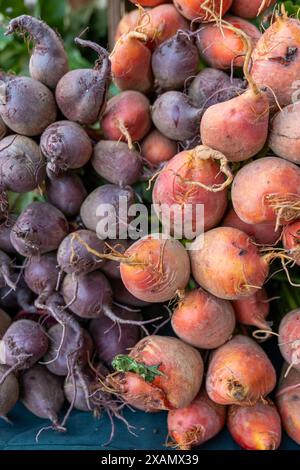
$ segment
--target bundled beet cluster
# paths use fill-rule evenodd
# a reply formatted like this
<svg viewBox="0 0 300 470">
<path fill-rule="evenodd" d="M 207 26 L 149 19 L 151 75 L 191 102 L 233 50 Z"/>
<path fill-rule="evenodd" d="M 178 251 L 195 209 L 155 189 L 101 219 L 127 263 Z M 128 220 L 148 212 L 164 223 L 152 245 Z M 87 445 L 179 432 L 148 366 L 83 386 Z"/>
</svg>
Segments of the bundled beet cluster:
<svg viewBox="0 0 300 470">
<path fill-rule="evenodd" d="M 146 0 L 121 19 L 111 53 L 91 41 L 75 38 L 78 47 L 89 48 L 98 55 L 93 69 L 68 70 L 68 61 L 61 38 L 46 24 L 25 14 L 10 21 L 6 33 L 27 36 L 34 43 L 29 64 L 30 78 L 0 72 L 0 295 L 0 416 L 6 416 L 19 398 L 34 415 L 51 420 L 51 428 L 66 432 L 68 417 L 73 408 L 99 415 L 103 412 L 124 421 L 123 408 L 128 405 L 147 412 L 168 411 L 168 429 L 173 446 L 187 450 L 214 437 L 227 424 L 233 437 L 243 448 L 273 450 L 281 444 L 281 426 L 300 445 L 300 312 L 296 309 L 284 317 L 276 334 L 267 320 L 271 304 L 264 286 L 269 279 L 271 262 L 278 259 L 290 280 L 289 267 L 300 263 L 300 178 L 297 121 L 299 106 L 294 102 L 295 82 L 300 72 L 300 20 L 289 18 L 284 9 L 277 9 L 263 35 L 251 21 L 277 2 L 273 1 L 218 0 Z M 131 211 L 113 218 L 125 200 L 129 208 L 146 196 L 148 206 L 153 182 L 152 200 L 158 223 L 155 232 L 125 239 L 124 233 L 134 233 L 135 221 Z M 278 384 L 273 364 L 257 340 L 266 340 L 273 334 L 278 335 L 280 350 L 285 362 L 274 402 L 269 396 Z M 25 193 L 33 191 L 42 193 L 39 201 L 30 203 L 21 214 L 10 213 L 8 192 Z M 169 319 L 175 337 L 156 334 Z M 111 80 L 120 93 L 110 98 Z M 107 232 L 107 211 L 111 217 Z"/>
</svg>

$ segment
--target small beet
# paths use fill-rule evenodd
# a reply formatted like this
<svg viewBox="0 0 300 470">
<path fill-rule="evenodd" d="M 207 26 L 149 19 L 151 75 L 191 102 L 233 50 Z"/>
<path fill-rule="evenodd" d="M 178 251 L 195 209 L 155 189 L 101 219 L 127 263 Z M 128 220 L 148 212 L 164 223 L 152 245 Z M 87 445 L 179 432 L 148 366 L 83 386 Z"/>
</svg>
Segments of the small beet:
<svg viewBox="0 0 300 470">
<path fill-rule="evenodd" d="M 123 213 L 122 209 L 126 204 L 129 208 L 135 201 L 135 196 L 134 191 L 130 188 L 125 188 L 123 189 L 115 185 L 109 184 L 98 187 L 93 191 L 92 191 L 82 204 L 80 214 L 85 227 L 90 230 L 95 231 L 100 238 L 110 238 L 115 239 L 125 233 L 125 238 L 127 238 L 129 219 L 127 212 Z"/>
<path fill-rule="evenodd" d="M 144 159 L 146 159 L 151 165 L 156 166 L 161 163 L 169 160 L 177 154 L 177 143 L 163 135 L 162 133 L 155 129 L 154 128 L 143 140 L 141 144 L 141 153 Z"/>
<path fill-rule="evenodd" d="M 263 287 L 254 294 L 249 297 L 233 301 L 233 306 L 236 316 L 237 322 L 246 325 L 255 326 L 260 329 L 269 331 L 270 327 L 266 319 L 270 311 L 270 305 L 268 300 L 267 293 Z"/>
<path fill-rule="evenodd" d="M 26 77 L 8 76 L 0 79 L 0 115 L 7 126 L 16 133 L 28 136 L 35 136 L 41 134 L 45 128 L 55 121 L 57 112 L 54 96 L 48 88 L 40 82 L 32 78 Z"/>
<path fill-rule="evenodd" d="M 194 106 L 200 109 L 206 110 L 206 109 L 215 104 L 227 101 L 239 95 L 246 86 L 246 84 L 244 80 L 236 78 L 230 78 L 224 71 L 211 68 L 205 68 L 196 76 L 189 87 L 188 93 Z"/>
<path fill-rule="evenodd" d="M 93 339 L 97 356 L 101 360 L 110 368 L 112 361 L 117 354 L 127 354 L 141 338 L 141 330 L 138 325 L 122 325 L 121 327 L 102 314 L 98 318 L 91 320 L 89 327 L 89 331 Z M 119 317 L 124 319 L 141 320 L 142 318 L 140 314 L 136 312 L 129 312 L 121 308 L 115 308 L 115 312 Z"/>
<path fill-rule="evenodd" d="M 205 390 L 203 388 L 189 406 L 173 411 L 169 411 L 168 416 L 168 431 L 171 438 L 174 442 L 174 447 L 183 450 L 189 450 L 193 447 L 198 446 L 211 439 L 220 432 L 225 425 L 226 411 L 226 407 L 215 403 L 210 400 Z"/>
<path fill-rule="evenodd" d="M 93 156 L 91 162 L 93 167 L 98 174 L 109 182 L 124 187 L 134 184 L 140 179 L 142 171 L 142 162 L 140 154 L 134 148 L 129 149 L 127 144 L 123 142 L 107 141 L 104 140 L 97 143 L 94 148 Z"/>
<path fill-rule="evenodd" d="M 67 218 L 74 217 L 79 214 L 81 206 L 87 195 L 87 191 L 84 186 L 81 178 L 76 173 L 66 173 L 58 178 L 52 177 L 46 181 L 46 195 L 47 201 L 61 211 Z"/>
<path fill-rule="evenodd" d="M 155 50 L 152 57 L 152 67 L 155 80 L 155 86 L 160 90 L 179 90 L 183 88 L 186 82 L 186 80 L 193 76 L 197 73 L 199 60 L 199 56 L 197 48 L 193 42 L 184 31 L 179 31 L 176 35 L 164 42 L 159 46 Z"/>
<path fill-rule="evenodd" d="M 288 364 L 284 364 L 276 395 L 276 403 L 278 407 L 284 429 L 291 439 L 293 439 L 296 443 L 300 445 L 300 409 L 299 405 L 300 397 L 300 371 L 294 368 L 290 369 L 288 375 L 285 375 L 289 366 Z"/>
<path fill-rule="evenodd" d="M 0 340 L 1 340 L 7 330 L 12 322 L 12 321 L 10 317 L 4 310 L 0 309 Z"/>
<path fill-rule="evenodd" d="M 59 108 L 66 118 L 72 121 L 87 125 L 95 123 L 101 115 L 105 107 L 107 90 L 109 85 L 111 68 L 108 53 L 105 49 L 95 43 L 76 38 L 75 42 L 83 47 L 88 47 L 95 51 L 100 56 L 96 62 L 94 69 L 78 69 L 70 71 L 63 76 L 58 83 L 56 89 L 56 100 Z"/>
<path fill-rule="evenodd" d="M 55 31 L 42 21 L 36 18 L 26 15 L 22 15 L 11 20 L 9 23 L 6 35 L 16 32 L 22 34 L 24 38 L 27 34 L 34 43 L 34 47 L 31 53 L 29 68 L 31 77 L 43 83 L 50 88 L 55 88 L 59 80 L 68 70 L 68 59 L 61 39 Z"/>
<path fill-rule="evenodd" d="M 53 293 L 55 289 L 58 282 L 59 272 L 57 268 L 57 261 L 55 253 L 47 253 L 45 254 L 36 256 L 30 258 L 25 261 L 24 276 L 25 281 L 28 286 L 33 292 L 39 296 L 38 302 L 42 302 L 46 298 Z"/>
<path fill-rule="evenodd" d="M 93 347 L 92 339 L 86 330 L 82 329 L 82 343 L 79 350 L 78 349 L 77 339 L 74 334 L 73 330 L 67 325 L 64 332 L 62 327 L 60 324 L 56 324 L 47 331 L 50 339 L 49 344 L 49 349 L 43 359 L 44 363 L 49 371 L 58 376 L 66 376 L 72 369 L 72 359 L 76 351 L 76 364 L 83 367 L 88 361 L 88 359 L 92 357 Z"/>
<path fill-rule="evenodd" d="M 58 121 L 47 128 L 42 135 L 40 144 L 43 155 L 47 158 L 47 167 L 52 173 L 57 174 L 72 169 L 80 168 L 86 164 L 92 155 L 92 144 L 86 132 L 82 127 L 75 123 L 67 121 Z"/>
<path fill-rule="evenodd" d="M 199 125 L 202 114 L 202 111 L 193 106 L 189 97 L 178 91 L 169 91 L 158 97 L 152 108 L 152 119 L 156 127 L 162 134 L 171 139 L 180 141 L 190 139 L 199 133 Z"/>
<path fill-rule="evenodd" d="M 58 209 L 46 202 L 33 202 L 21 213 L 11 231 L 11 241 L 16 251 L 23 256 L 32 256 L 49 252 L 57 249 L 63 238 L 67 235 L 69 227 L 64 215 Z"/>
<path fill-rule="evenodd" d="M 4 335 L 0 343 L 0 363 L 10 366 L 12 370 L 27 369 L 37 362 L 46 352 L 48 348 L 48 339 L 42 327 L 36 322 L 29 320 L 19 320 L 12 323 Z"/>
<path fill-rule="evenodd" d="M 65 400 L 61 379 L 52 374 L 43 366 L 37 364 L 24 372 L 21 377 L 21 395 L 20 397 L 21 401 L 29 411 L 40 418 L 49 419 L 55 428 L 59 429 L 59 417 L 58 417 Z"/>
<path fill-rule="evenodd" d="M 0 143 L 0 163 L 1 185 L 3 187 L 10 191 L 21 193 L 29 192 L 41 185 L 45 177 L 45 160 L 41 153 L 37 144 L 31 139 L 25 136 L 15 135 L 10 135 L 2 140 Z"/>
<path fill-rule="evenodd" d="M 64 238 L 59 247 L 57 253 L 57 262 L 61 270 L 68 274 L 77 274 L 75 275 L 85 274 L 102 268 L 105 263 L 105 261 L 99 258 L 100 257 L 92 253 L 91 249 L 100 254 L 104 252 L 105 247 L 105 243 L 97 237 L 96 232 L 81 229 L 68 235 L 68 236 Z"/>
<path fill-rule="evenodd" d="M 219 299 L 201 289 L 187 292 L 174 311 L 172 317 L 172 326 L 174 331 L 180 339 L 193 346 L 202 349 L 213 349 L 217 348 L 226 342 L 231 336 L 235 327 L 235 318 L 234 311 L 229 301 Z"/>
<path fill-rule="evenodd" d="M 6 377 L 4 381 L 0 386 L 0 416 L 5 417 L 15 405 L 18 400 L 19 396 L 19 385 L 17 379 L 13 373 L 9 373 Z M 0 382 L 4 374 L 6 375 L 9 369 L 8 366 L 0 365 Z"/>
<path fill-rule="evenodd" d="M 106 139 L 120 141 L 118 140 L 128 141 L 129 146 L 132 147 L 132 142 L 141 140 L 149 131 L 151 126 L 150 103 L 148 99 L 141 93 L 137 91 L 128 90 L 120 93 L 119 95 L 115 96 L 108 101 L 105 112 L 102 117 L 101 122 L 101 128 Z"/>
<path fill-rule="evenodd" d="M 227 424 L 229 431 L 233 438 L 243 449 L 250 450 L 276 450 L 280 446 L 281 440 L 281 422 L 279 414 L 271 399 L 262 403 L 257 403 L 252 406 L 245 406 L 231 405 L 229 408 Z"/>
<path fill-rule="evenodd" d="M 113 292 L 113 296 L 115 301 L 123 305 L 128 305 L 137 308 L 141 308 L 151 304 L 148 302 L 140 299 L 136 297 L 130 292 L 128 290 L 121 279 L 111 279 L 110 281 L 112 286 Z M 120 272 L 120 263 L 118 263 L 119 265 L 119 274 Z"/>
</svg>

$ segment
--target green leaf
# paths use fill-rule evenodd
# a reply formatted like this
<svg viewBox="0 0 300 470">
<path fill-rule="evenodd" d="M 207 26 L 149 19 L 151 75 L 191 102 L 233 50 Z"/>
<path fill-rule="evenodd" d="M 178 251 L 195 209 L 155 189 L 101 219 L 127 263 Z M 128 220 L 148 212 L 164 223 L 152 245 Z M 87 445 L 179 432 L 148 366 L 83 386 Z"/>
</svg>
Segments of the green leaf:
<svg viewBox="0 0 300 470">
<path fill-rule="evenodd" d="M 156 377 L 166 375 L 159 371 L 160 364 L 152 366 L 149 366 L 143 363 L 139 363 L 134 359 L 126 355 L 117 355 L 112 362 L 112 366 L 116 371 L 121 372 L 132 372 L 137 374 L 141 377 L 148 382 L 153 382 Z"/>
<path fill-rule="evenodd" d="M 38 192 L 34 191 L 22 194 L 12 193 L 14 192 L 8 192 L 8 196 L 10 211 L 16 214 L 20 214 L 27 206 L 33 202 L 39 201 L 43 201 L 45 200 L 43 196 L 41 196 Z"/>
</svg>

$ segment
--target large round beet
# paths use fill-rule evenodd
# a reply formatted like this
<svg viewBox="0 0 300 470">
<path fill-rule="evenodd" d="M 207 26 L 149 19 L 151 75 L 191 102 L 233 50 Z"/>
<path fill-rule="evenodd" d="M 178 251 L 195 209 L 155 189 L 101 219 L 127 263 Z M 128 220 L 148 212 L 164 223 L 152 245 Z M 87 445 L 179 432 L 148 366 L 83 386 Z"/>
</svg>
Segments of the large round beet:
<svg viewBox="0 0 300 470">
<path fill-rule="evenodd" d="M 64 215 L 58 209 L 46 202 L 33 202 L 21 213 L 12 229 L 11 236 L 11 241 L 17 252 L 23 256 L 32 256 L 49 252 L 57 249 L 63 238 L 67 235 L 69 227 Z"/>
</svg>

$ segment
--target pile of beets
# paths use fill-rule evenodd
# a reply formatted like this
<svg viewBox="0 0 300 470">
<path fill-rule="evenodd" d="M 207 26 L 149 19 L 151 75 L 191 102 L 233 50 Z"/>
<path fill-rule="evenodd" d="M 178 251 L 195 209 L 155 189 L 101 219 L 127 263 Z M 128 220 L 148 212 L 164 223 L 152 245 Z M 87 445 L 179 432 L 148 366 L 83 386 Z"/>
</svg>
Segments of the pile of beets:
<svg viewBox="0 0 300 470">
<path fill-rule="evenodd" d="M 47 24 L 25 14 L 9 21 L 6 34 L 22 35 L 33 42 L 28 77 L 0 72 L 0 409 L 0 416 L 6 417 L 19 398 L 35 416 L 49 419 L 52 430 L 67 431 L 69 415 L 73 408 L 99 415 L 103 412 L 124 422 L 123 410 L 127 405 L 150 413 L 167 409 L 170 444 L 179 449 L 191 449 L 214 437 L 226 424 L 233 438 L 242 448 L 271 451 L 280 447 L 282 427 L 300 445 L 300 308 L 283 317 L 278 332 L 273 331 L 265 282 L 269 280 L 271 262 L 278 261 L 290 280 L 289 268 L 300 264 L 300 108 L 296 83 L 300 75 L 300 20 L 288 16 L 282 4 L 269 0 L 173 0 L 132 1 L 139 6 L 121 19 L 112 52 L 80 37 L 74 39 L 79 48 L 91 48 L 97 58 L 93 69 L 70 70 L 62 39 Z M 117 211 L 122 197 L 130 205 L 141 201 L 141 195 L 153 203 L 163 232 L 167 219 L 170 237 L 157 233 L 144 234 L 137 240 L 120 238 L 120 233 L 133 222 L 129 214 L 114 221 L 115 237 L 107 237 L 102 209 L 106 204 Z M 284 363 L 280 379 L 260 343 L 276 335 Z M 9 194 L 34 192 L 40 196 L 17 215 L 9 207 Z M 157 335 L 166 322 L 171 324 L 174 336 Z M 178 238 L 183 219 L 188 224 L 184 241 Z M 205 207 L 199 230 L 196 207 Z M 110 98 L 111 82 L 120 90 L 118 95 Z M 253 20 L 258 16 L 265 26 L 259 30 Z"/>
</svg>

